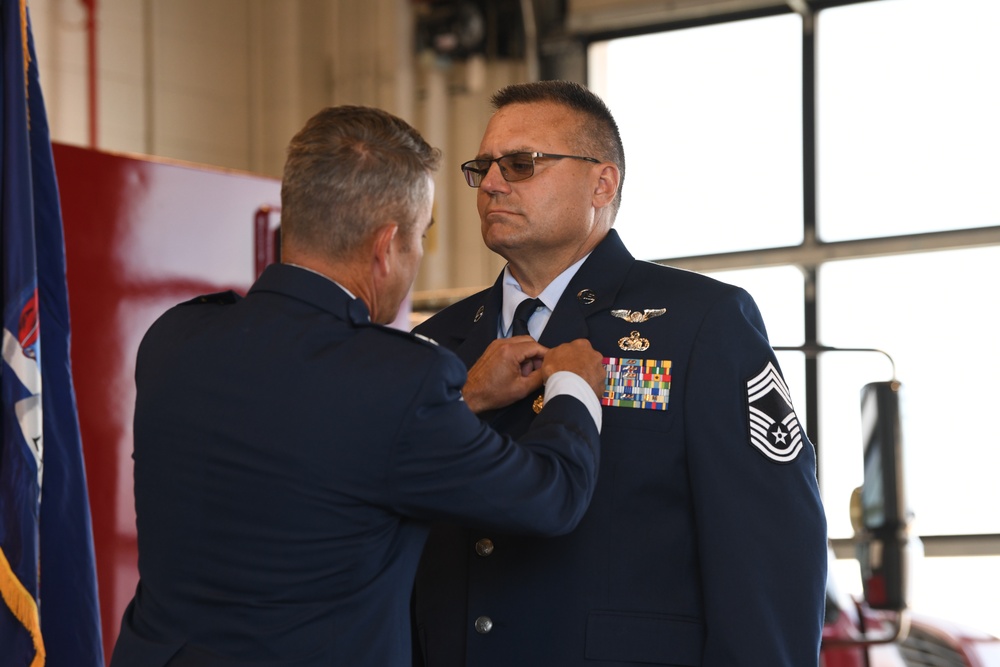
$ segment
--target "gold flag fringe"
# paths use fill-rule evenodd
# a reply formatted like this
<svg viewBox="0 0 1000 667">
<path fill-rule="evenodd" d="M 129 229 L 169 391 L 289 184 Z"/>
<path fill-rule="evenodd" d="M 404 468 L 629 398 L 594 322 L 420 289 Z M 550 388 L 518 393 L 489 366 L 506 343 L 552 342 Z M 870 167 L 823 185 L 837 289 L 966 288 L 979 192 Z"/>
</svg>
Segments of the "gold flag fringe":
<svg viewBox="0 0 1000 667">
<path fill-rule="evenodd" d="M 6 556 L 0 547 L 0 595 L 17 620 L 24 626 L 31 636 L 35 651 L 35 655 L 29 667 L 44 667 L 46 655 L 42 638 L 38 608 L 35 600 L 14 574 Z"/>
</svg>

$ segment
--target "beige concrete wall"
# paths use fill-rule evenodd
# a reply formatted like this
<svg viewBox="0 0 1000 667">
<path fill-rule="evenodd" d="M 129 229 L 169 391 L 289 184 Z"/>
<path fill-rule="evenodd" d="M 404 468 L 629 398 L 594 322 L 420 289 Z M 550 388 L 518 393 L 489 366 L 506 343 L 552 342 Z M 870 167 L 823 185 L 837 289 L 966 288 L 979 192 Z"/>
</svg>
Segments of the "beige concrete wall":
<svg viewBox="0 0 1000 667">
<path fill-rule="evenodd" d="M 97 148 L 159 156 L 279 176 L 286 141 L 308 115 L 304 107 L 317 108 L 326 101 L 322 58 L 310 58 L 322 33 L 324 14 L 316 21 L 316 0 L 99 0 L 96 22 L 97 46 Z M 90 145 L 86 15 L 80 0 L 30 0 L 29 6 L 53 139 L 79 145 Z"/>
<path fill-rule="evenodd" d="M 489 114 L 488 98 L 493 89 L 525 77 L 526 65 L 519 62 L 449 62 L 414 52 L 414 20 L 411 0 L 99 0 L 97 18 L 97 149 L 145 154 L 280 177 L 286 143 L 310 115 L 325 105 L 351 103 L 383 107 L 412 123 L 445 155 L 438 179 L 434 226 L 416 289 L 422 292 L 471 288 L 491 283 L 504 262 L 482 246 L 474 190 L 465 186 L 457 166 L 475 154 Z M 42 83 L 53 139 L 67 144 L 90 145 L 86 11 L 80 0 L 28 0 Z"/>
</svg>

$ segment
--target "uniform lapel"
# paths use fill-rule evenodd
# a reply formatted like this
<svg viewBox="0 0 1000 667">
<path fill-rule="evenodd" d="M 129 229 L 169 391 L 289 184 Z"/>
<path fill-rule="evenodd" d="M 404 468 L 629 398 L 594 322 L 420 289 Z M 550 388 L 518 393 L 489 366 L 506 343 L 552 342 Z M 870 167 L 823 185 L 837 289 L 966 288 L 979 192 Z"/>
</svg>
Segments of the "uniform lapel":
<svg viewBox="0 0 1000 667">
<path fill-rule="evenodd" d="M 611 230 L 603 241 L 596 247 L 571 280 L 555 308 L 539 340 L 544 345 L 551 347 L 579 338 L 588 338 L 587 318 L 611 308 L 614 304 L 619 290 L 635 260 L 622 243 L 616 231 Z"/>
<path fill-rule="evenodd" d="M 502 272 L 493 287 L 483 293 L 483 301 L 480 305 L 483 310 L 482 315 L 475 319 L 469 329 L 466 339 L 453 349 L 456 355 L 470 368 L 483 353 L 488 345 L 497 337 L 498 321 L 502 305 L 502 282 L 503 276 Z"/>
</svg>

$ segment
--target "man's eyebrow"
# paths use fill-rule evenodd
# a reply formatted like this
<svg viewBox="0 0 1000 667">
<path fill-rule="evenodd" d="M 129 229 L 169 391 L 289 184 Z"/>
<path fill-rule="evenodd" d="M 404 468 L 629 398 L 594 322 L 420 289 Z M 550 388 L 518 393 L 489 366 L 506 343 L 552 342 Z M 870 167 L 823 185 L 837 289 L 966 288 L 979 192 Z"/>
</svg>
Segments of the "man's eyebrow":
<svg viewBox="0 0 1000 667">
<path fill-rule="evenodd" d="M 491 155 L 482 153 L 476 156 L 474 159 L 479 160 L 493 160 L 497 158 L 520 153 L 530 153 L 535 152 L 534 150 L 526 147 L 515 149 L 505 150 L 495 158 Z"/>
</svg>

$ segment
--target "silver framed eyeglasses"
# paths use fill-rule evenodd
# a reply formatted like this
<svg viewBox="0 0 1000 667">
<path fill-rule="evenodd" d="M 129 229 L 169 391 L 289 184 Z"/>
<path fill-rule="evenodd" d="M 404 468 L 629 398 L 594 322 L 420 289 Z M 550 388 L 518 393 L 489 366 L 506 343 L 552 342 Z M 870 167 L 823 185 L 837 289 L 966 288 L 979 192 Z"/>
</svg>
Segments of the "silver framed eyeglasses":
<svg viewBox="0 0 1000 667">
<path fill-rule="evenodd" d="M 468 186 L 478 189 L 494 161 L 498 164 L 502 176 L 508 182 L 514 182 L 526 180 L 534 174 L 534 164 L 536 159 L 576 159 L 596 163 L 601 162 L 592 157 L 535 152 L 518 152 L 491 159 L 478 159 L 467 161 L 460 166 Z"/>
</svg>

